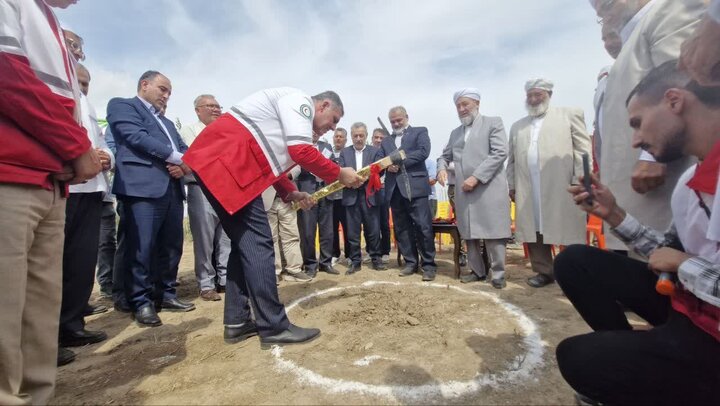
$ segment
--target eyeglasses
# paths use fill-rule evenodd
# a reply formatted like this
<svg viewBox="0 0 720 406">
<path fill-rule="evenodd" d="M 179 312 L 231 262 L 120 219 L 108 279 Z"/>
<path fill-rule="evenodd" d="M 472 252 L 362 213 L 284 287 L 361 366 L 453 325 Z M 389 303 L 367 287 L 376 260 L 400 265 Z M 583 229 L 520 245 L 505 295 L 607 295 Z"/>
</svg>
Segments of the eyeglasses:
<svg viewBox="0 0 720 406">
<path fill-rule="evenodd" d="M 616 0 L 606 0 L 602 1 L 602 0 L 598 2 L 596 9 L 597 14 L 603 15 L 607 13 L 614 5 Z M 597 19 L 597 23 L 601 25 L 605 24 L 604 23 L 604 18 L 601 17 Z"/>
<path fill-rule="evenodd" d="M 199 105 L 198 107 L 204 107 L 209 109 L 210 110 L 222 110 L 223 108 L 222 106 L 215 104 L 207 104 L 203 105 Z"/>
<path fill-rule="evenodd" d="M 83 49 L 83 44 L 75 41 L 69 38 L 66 38 L 65 41 L 67 47 L 74 53 L 79 53 L 81 57 L 80 56 L 80 60 L 84 60 L 85 59 L 85 55 Z"/>
</svg>

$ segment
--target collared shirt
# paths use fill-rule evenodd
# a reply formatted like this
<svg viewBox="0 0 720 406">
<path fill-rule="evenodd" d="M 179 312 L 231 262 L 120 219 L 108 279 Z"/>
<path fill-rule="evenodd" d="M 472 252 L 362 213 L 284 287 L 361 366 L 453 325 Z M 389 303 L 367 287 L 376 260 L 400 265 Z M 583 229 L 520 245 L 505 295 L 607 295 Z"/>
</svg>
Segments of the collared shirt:
<svg viewBox="0 0 720 406">
<path fill-rule="evenodd" d="M 655 4 L 658 0 L 651 0 L 636 13 L 631 19 L 622 29 L 619 33 L 622 41 L 623 45 L 627 42 L 635 29 L 642 19 L 651 9 Z"/>
<path fill-rule="evenodd" d="M 114 156 L 112 152 L 108 147 L 105 141 L 102 131 L 99 126 L 95 110 L 89 102 L 86 96 L 83 94 L 80 99 L 83 116 L 82 125 L 87 131 L 87 135 L 93 148 L 99 148 L 107 152 L 110 157 L 110 163 L 111 169 L 114 165 Z M 93 178 L 84 183 L 69 186 L 70 193 L 82 193 L 105 192 L 109 192 L 109 183 L 104 170 Z"/>
<path fill-rule="evenodd" d="M 437 178 L 437 162 L 431 159 L 427 159 L 425 162 L 426 168 L 428 172 L 428 176 L 429 180 Z M 437 200 L 435 192 L 435 186 L 431 184 L 430 188 L 431 192 L 427 199 L 431 200 Z"/>
<path fill-rule="evenodd" d="M 160 113 L 156 110 L 152 104 L 145 100 L 141 97 L 138 97 L 141 101 L 149 110 L 161 127 L 163 131 L 169 140 L 171 147 L 173 151 L 170 156 L 165 161 L 175 165 L 179 165 L 183 164 L 182 159 L 183 154 L 178 151 L 176 146 L 167 128 L 163 122 L 160 118 Z"/>
<path fill-rule="evenodd" d="M 535 221 L 535 225 L 536 231 L 542 233 L 543 229 L 542 225 L 541 196 L 542 196 L 539 149 L 539 137 L 545 116 L 533 118 L 531 124 L 531 133 L 528 151 L 527 160 L 529 170 L 533 204 L 533 210 Z"/>
<path fill-rule="evenodd" d="M 357 150 L 357 148 L 354 148 L 355 159 L 356 161 L 356 166 L 355 170 L 358 171 L 363 168 L 363 155 L 364 151 L 366 148 L 366 146 L 362 146 L 364 147 L 360 150 Z"/>
<path fill-rule="evenodd" d="M 699 203 L 698 195 L 685 184 L 691 178 L 695 170 L 695 165 L 686 171 L 678 181 L 672 196 L 671 205 L 673 216 L 673 223 L 668 231 L 664 234 L 643 225 L 628 213 L 622 223 L 611 231 L 641 256 L 648 257 L 658 248 L 665 246 L 676 247 L 682 246 L 687 253 L 694 257 L 685 261 L 678 267 L 678 278 L 683 287 L 699 299 L 716 307 L 720 307 L 720 289 L 717 282 L 720 278 L 720 246 L 717 241 L 707 238 L 710 221 L 706 213 Z M 713 207 L 715 196 L 701 193 L 700 197 L 708 207 Z M 720 329 L 720 324 L 715 328 Z"/>
<path fill-rule="evenodd" d="M 395 144 L 397 149 L 400 149 L 401 145 L 402 137 L 409 126 L 410 125 L 408 125 L 403 128 L 397 133 L 394 133 L 395 139 L 394 137 Z"/>
<path fill-rule="evenodd" d="M 206 126 L 203 122 L 199 121 L 194 124 L 182 127 L 180 131 L 180 135 L 182 136 L 183 140 L 189 147 Z"/>
</svg>

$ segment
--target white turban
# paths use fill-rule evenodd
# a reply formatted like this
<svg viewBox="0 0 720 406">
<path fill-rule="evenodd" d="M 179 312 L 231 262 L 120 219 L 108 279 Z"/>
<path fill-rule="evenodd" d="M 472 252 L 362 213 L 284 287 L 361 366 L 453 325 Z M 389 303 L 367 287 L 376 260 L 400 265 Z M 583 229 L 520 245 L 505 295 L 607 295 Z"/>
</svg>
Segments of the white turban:
<svg viewBox="0 0 720 406">
<path fill-rule="evenodd" d="M 539 89 L 547 91 L 552 92 L 554 85 L 551 81 L 543 78 L 536 79 L 532 79 L 526 82 L 525 87 L 526 92 L 532 89 Z"/>
<path fill-rule="evenodd" d="M 466 97 L 474 100 L 479 101 L 481 100 L 481 97 L 479 89 L 475 88 L 466 88 L 459 91 L 455 92 L 453 97 L 454 103 L 457 103 L 458 99 L 462 97 Z"/>
</svg>

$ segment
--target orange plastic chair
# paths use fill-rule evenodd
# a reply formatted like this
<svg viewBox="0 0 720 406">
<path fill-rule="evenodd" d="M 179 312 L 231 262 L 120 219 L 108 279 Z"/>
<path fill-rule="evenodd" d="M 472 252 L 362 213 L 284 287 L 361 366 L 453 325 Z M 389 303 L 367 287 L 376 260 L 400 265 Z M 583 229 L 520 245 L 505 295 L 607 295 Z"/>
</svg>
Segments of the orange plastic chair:
<svg viewBox="0 0 720 406">
<path fill-rule="evenodd" d="M 598 217 L 593 215 L 589 215 L 587 224 L 586 229 L 586 241 L 587 245 L 592 245 L 593 237 L 597 240 L 597 244 L 598 248 L 602 249 L 606 249 L 605 238 L 602 228 L 602 220 Z"/>
</svg>

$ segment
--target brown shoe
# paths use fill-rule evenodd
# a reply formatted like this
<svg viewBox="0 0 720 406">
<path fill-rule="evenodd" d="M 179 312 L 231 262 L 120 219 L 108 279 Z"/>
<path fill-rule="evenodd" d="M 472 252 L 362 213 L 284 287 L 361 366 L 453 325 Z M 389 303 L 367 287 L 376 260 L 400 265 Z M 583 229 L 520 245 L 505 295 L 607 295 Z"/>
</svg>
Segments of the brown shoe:
<svg viewBox="0 0 720 406">
<path fill-rule="evenodd" d="M 208 301 L 221 301 L 221 296 L 215 291 L 217 290 L 210 289 L 201 291 L 200 296 L 203 300 Z"/>
</svg>

